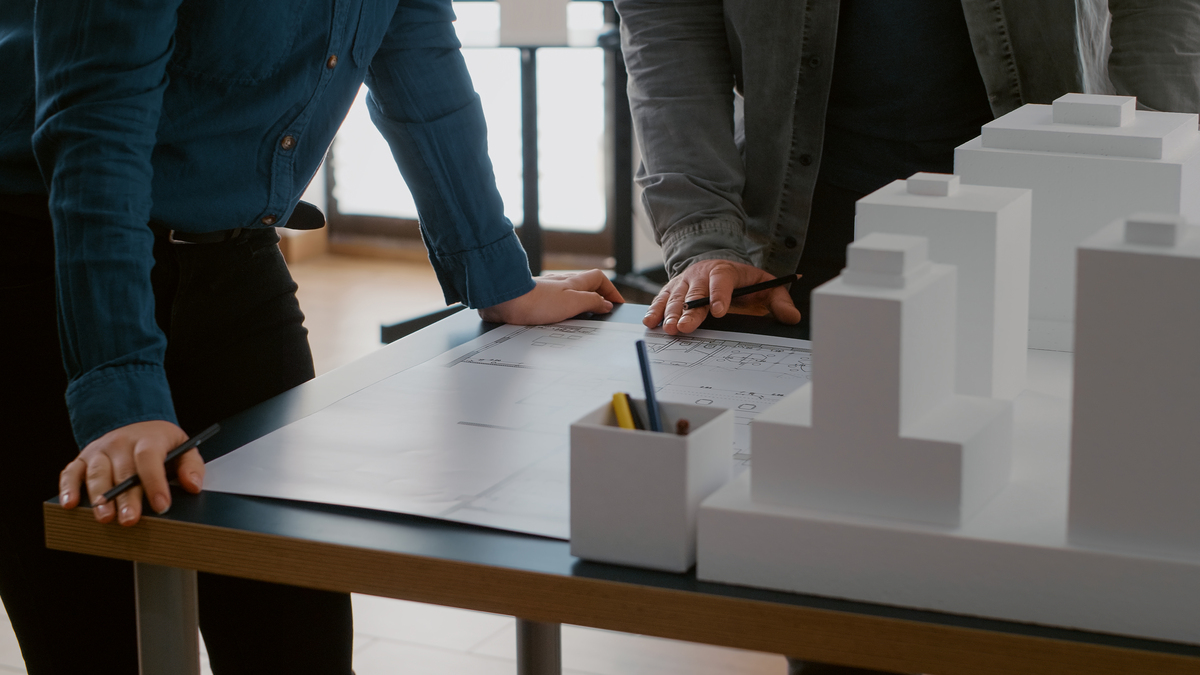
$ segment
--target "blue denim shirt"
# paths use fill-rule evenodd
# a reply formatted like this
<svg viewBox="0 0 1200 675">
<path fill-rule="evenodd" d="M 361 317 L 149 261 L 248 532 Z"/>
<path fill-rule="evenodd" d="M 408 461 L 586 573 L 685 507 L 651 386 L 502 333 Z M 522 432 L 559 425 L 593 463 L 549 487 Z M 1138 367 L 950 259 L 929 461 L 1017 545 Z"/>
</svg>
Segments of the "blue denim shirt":
<svg viewBox="0 0 1200 675">
<path fill-rule="evenodd" d="M 162 363 L 167 342 L 155 324 L 150 276 L 153 220 L 190 233 L 285 223 L 321 161 L 365 78 L 371 117 L 386 138 L 418 206 L 425 241 L 447 301 L 483 308 L 520 296 L 534 288 L 524 253 L 504 215 L 488 156 L 484 117 L 459 50 L 449 0 L 38 0 L 34 22 L 37 86 L 34 150 L 47 179 L 56 241 L 62 347 L 70 381 L 67 400 L 76 437 L 81 446 L 114 428 L 144 420 L 176 420 Z"/>
</svg>

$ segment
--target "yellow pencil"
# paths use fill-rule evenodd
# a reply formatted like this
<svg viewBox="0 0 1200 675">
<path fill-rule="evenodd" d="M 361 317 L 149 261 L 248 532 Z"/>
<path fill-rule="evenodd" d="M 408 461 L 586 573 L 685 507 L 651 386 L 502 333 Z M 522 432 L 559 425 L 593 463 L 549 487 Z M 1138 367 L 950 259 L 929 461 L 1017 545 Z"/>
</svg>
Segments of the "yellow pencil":
<svg viewBox="0 0 1200 675">
<path fill-rule="evenodd" d="M 628 399 L 624 393 L 615 393 L 613 396 L 613 408 L 620 428 L 633 430 L 636 429 L 633 420 Z"/>
</svg>

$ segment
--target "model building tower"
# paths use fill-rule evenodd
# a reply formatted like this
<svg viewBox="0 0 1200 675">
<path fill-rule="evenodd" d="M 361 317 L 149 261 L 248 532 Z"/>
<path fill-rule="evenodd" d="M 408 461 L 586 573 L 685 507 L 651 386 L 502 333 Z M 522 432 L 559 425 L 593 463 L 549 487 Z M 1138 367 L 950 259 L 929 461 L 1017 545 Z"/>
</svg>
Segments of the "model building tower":
<svg viewBox="0 0 1200 675">
<path fill-rule="evenodd" d="M 848 248 L 848 266 L 841 276 L 819 287 L 813 294 L 813 382 L 781 400 L 751 423 L 751 500 L 758 502 L 955 526 L 979 508 L 1008 482 L 1011 447 L 1011 403 L 994 399 L 955 394 L 955 267 L 929 262 L 926 238 L 876 233 L 855 242 Z"/>
<path fill-rule="evenodd" d="M 1073 543 L 1117 549 L 1200 558 L 1200 227 L 1187 225 L 1182 217 L 1171 215 L 1137 215 L 1109 225 L 1079 248 L 1069 522 L 1069 539 Z"/>
<path fill-rule="evenodd" d="M 1069 94 L 1048 105 L 1026 105 L 984 126 L 980 137 L 956 149 L 955 170 L 964 183 L 1033 189 L 1030 321 L 1030 347 L 1071 351 L 1076 246 L 1115 219 L 1143 211 L 1183 214 L 1193 221 L 1200 220 L 1200 137 L 1197 115 L 1138 111 L 1133 97 Z"/>
<path fill-rule="evenodd" d="M 1024 388 L 1028 334 L 1031 196 L 1030 190 L 961 184 L 958 175 L 919 173 L 906 180 L 898 180 L 858 201 L 855 223 L 856 239 L 877 232 L 923 236 L 929 239 L 929 255 L 933 261 L 957 266 L 956 387 L 957 393 L 1013 400 Z"/>
</svg>

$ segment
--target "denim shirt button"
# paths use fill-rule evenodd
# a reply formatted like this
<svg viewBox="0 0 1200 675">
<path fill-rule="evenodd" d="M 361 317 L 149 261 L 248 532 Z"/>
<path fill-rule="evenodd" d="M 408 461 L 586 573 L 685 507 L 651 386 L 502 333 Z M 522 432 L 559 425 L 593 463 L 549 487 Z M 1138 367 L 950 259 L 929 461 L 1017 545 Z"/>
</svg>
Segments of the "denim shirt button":
<svg viewBox="0 0 1200 675">
<path fill-rule="evenodd" d="M 290 150 L 294 148 L 296 144 L 296 140 L 294 136 L 290 135 L 285 135 L 281 140 L 280 145 L 283 150 Z"/>
<path fill-rule="evenodd" d="M 803 166 L 810 166 L 813 162 L 813 157 L 809 154 L 803 154 L 799 156 L 799 163 Z"/>
<path fill-rule="evenodd" d="M 277 216 L 273 215 L 267 215 L 260 220 L 265 225 L 269 226 L 274 225 L 277 221 Z"/>
<path fill-rule="evenodd" d="M 785 247 L 789 249 L 793 249 L 799 244 L 796 238 L 792 236 L 785 237 L 784 243 Z"/>
<path fill-rule="evenodd" d="M 336 54 L 329 56 L 325 64 L 327 69 L 331 69 L 335 68 L 338 62 L 338 58 Z"/>
</svg>

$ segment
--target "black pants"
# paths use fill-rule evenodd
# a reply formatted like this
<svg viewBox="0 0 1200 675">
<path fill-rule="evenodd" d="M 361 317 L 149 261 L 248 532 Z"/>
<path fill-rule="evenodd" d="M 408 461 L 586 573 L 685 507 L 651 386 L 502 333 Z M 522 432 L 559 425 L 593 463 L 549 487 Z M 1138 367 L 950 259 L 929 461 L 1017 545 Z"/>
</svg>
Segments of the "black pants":
<svg viewBox="0 0 1200 675">
<path fill-rule="evenodd" d="M 846 265 L 846 249 L 854 239 L 855 203 L 866 195 L 818 181 L 814 190 L 813 201 L 810 213 L 810 224 L 797 270 L 802 276 L 798 281 L 793 283 L 790 290 L 793 300 L 802 315 L 802 319 L 807 325 L 810 319 L 810 296 L 813 289 L 838 276 Z"/>
<path fill-rule="evenodd" d="M 79 452 L 70 432 L 63 395 L 66 384 L 57 338 L 50 224 L 43 218 L 11 214 L 0 197 L 0 230 L 6 243 L 0 249 L 0 310 L 5 318 L 0 363 L 0 382 L 15 395 L 0 410 L 7 441 L 0 450 L 6 469 L 5 489 L 0 491 L 0 594 L 15 629 L 30 675 L 137 672 L 133 576 L 131 563 L 45 549 L 40 503 L 56 494 L 58 472 Z M 311 378 L 314 372 L 294 286 L 280 255 L 273 230 L 265 230 L 229 243 L 194 245 L 156 241 L 153 277 L 159 325 L 168 337 L 166 366 L 180 424 L 189 434 Z M 310 673 L 351 674 L 352 624 L 350 597 L 340 594 L 205 574 L 199 576 L 200 622 L 214 674 Z"/>
</svg>

